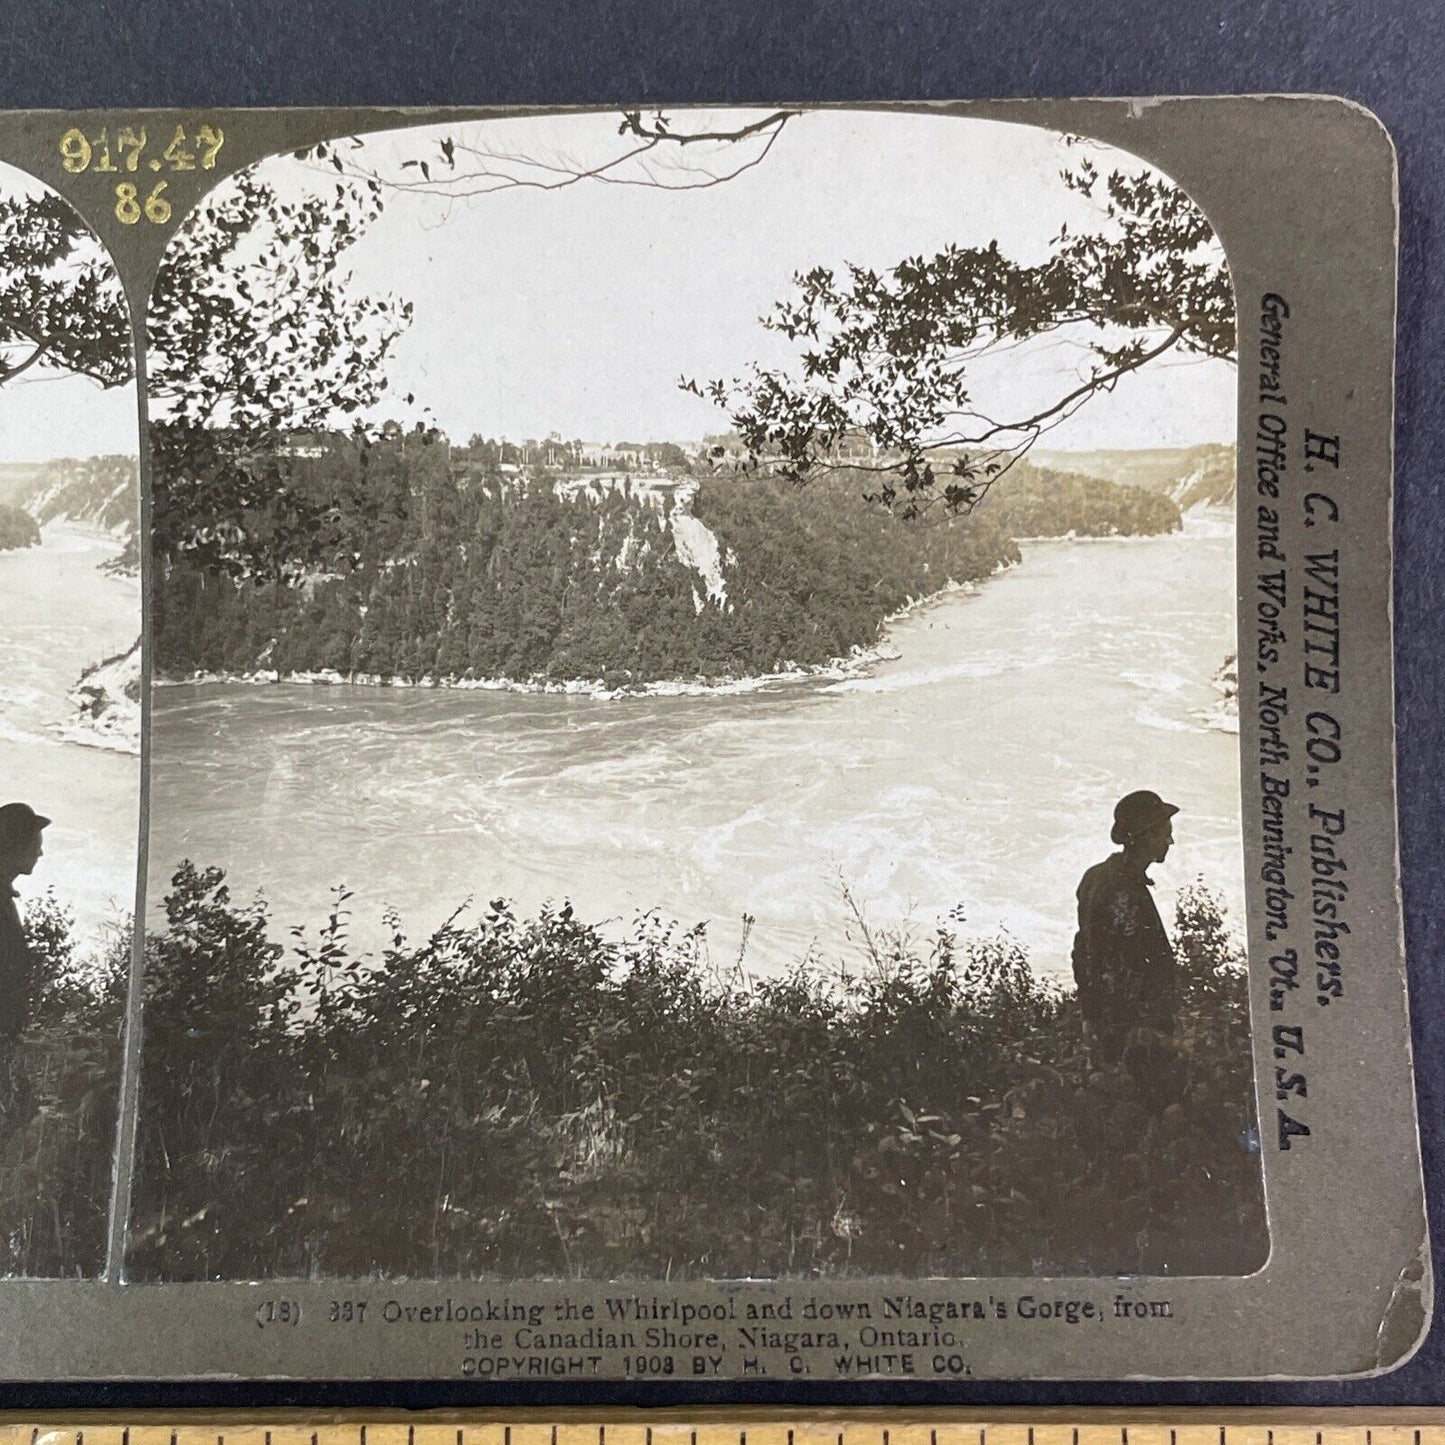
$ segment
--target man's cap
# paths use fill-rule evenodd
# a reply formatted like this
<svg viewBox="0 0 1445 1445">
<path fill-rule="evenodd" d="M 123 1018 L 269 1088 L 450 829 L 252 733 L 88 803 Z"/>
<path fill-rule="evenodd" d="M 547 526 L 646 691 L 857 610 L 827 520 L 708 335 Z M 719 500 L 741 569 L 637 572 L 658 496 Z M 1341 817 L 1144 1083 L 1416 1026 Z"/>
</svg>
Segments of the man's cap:
<svg viewBox="0 0 1445 1445">
<path fill-rule="evenodd" d="M 52 820 L 39 814 L 27 804 L 20 802 L 11 802 L 0 807 L 0 849 L 11 849 L 29 844 Z"/>
<path fill-rule="evenodd" d="M 1115 805 L 1114 824 L 1111 836 L 1115 843 L 1125 843 L 1158 823 L 1169 819 L 1181 810 L 1176 806 L 1163 801 L 1156 792 L 1147 789 L 1130 792 Z"/>
</svg>

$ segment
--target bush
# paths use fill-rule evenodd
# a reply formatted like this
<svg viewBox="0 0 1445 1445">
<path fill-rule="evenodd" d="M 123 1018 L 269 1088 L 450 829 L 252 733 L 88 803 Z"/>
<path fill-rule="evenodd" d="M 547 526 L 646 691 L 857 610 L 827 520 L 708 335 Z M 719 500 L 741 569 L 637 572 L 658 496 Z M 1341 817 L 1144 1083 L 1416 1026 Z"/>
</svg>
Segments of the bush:
<svg viewBox="0 0 1445 1445">
<path fill-rule="evenodd" d="M 148 939 L 148 1022 L 131 1276 L 149 1280 L 346 1275 L 530 1277 L 1249 1272 L 1266 1253 L 1244 972 L 1212 894 L 1186 892 L 1176 921 L 1185 992 L 1178 1035 L 1146 1085 L 1090 1070 L 1073 994 L 1037 981 L 1013 940 L 962 941 L 948 925 L 924 942 L 866 933 L 863 967 L 826 976 L 813 958 L 783 977 L 748 984 L 709 965 L 704 936 L 651 916 L 615 943 L 562 907 L 523 921 L 502 901 L 413 945 L 399 931 L 379 959 L 350 952 L 344 893 L 315 941 L 300 933 L 288 953 L 269 941 L 264 907 L 232 905 L 220 873 L 185 866 L 176 876 L 164 931 Z"/>
<path fill-rule="evenodd" d="M 96 1276 L 104 1266 L 131 930 L 128 922 L 118 927 L 97 957 L 83 953 L 75 943 L 72 917 L 49 891 L 27 907 L 24 922 L 35 968 L 30 1022 L 0 1084 L 5 1099 L 0 1137 L 0 1273 L 35 1277 Z"/>
</svg>

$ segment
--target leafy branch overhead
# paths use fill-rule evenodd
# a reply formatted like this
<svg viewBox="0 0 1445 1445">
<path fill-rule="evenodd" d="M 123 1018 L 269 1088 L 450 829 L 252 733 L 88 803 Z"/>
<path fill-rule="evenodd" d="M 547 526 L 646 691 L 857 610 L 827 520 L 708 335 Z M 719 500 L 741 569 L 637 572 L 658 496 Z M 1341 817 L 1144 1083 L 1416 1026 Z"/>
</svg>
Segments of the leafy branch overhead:
<svg viewBox="0 0 1445 1445">
<path fill-rule="evenodd" d="M 742 379 L 679 383 L 727 410 L 754 463 L 800 482 L 837 465 L 846 446 L 848 466 L 865 466 L 879 475 L 876 498 L 910 516 L 940 502 L 953 512 L 971 509 L 995 479 L 1044 435 L 1129 374 L 1169 354 L 1234 360 L 1236 311 L 1225 257 L 1204 215 L 1182 190 L 1156 174 L 1115 171 L 1103 179 L 1087 159 L 1063 177 L 1068 187 L 1098 203 L 1101 225 L 1080 235 L 1061 229 L 1044 261 L 1029 265 L 1009 259 L 995 242 L 979 247 L 948 246 L 932 257 L 910 257 L 883 273 L 864 266 L 818 267 L 794 277 L 794 292 L 763 318 L 763 326 L 795 345 L 796 355 L 786 368 L 755 368 Z M 1041 403 L 988 412 L 975 400 L 976 378 L 989 357 L 1048 336 L 1080 345 L 1085 359 L 1078 375 Z"/>
<path fill-rule="evenodd" d="M 293 435 L 354 423 L 386 389 L 385 360 L 411 317 L 410 304 L 388 295 L 374 296 L 355 286 L 345 264 L 347 253 L 382 209 L 374 189 L 346 180 L 329 192 L 284 202 L 267 182 L 248 171 L 212 193 L 168 249 L 149 304 L 151 437 L 155 465 L 154 546 L 165 561 L 186 553 L 196 562 L 238 576 L 279 577 L 343 564 L 350 531 L 363 523 L 361 499 L 307 490 L 289 479 L 280 456 Z"/>
<path fill-rule="evenodd" d="M 132 362 L 129 321 L 124 295 L 104 249 L 74 211 L 58 197 L 48 192 L 38 195 L 0 198 L 0 387 L 32 370 L 69 373 L 86 377 L 101 387 L 121 386 L 132 378 Z"/>
</svg>

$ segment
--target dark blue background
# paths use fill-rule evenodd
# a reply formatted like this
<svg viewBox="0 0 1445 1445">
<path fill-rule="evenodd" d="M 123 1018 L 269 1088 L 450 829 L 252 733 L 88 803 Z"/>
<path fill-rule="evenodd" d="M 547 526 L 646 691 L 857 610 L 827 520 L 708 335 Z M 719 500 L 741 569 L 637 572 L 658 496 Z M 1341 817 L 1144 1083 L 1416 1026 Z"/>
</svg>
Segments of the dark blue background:
<svg viewBox="0 0 1445 1445">
<path fill-rule="evenodd" d="M 1370 106 L 1390 129 L 1399 151 L 1402 213 L 1395 547 L 1401 837 L 1421 1115 L 1429 1198 L 1445 1201 L 1445 877 L 1436 836 L 1445 824 L 1445 659 L 1441 623 L 1445 522 L 1438 451 L 1445 438 L 1445 123 L 1445 5 L 1438 0 L 1313 0 L 1313 4 L 1209 0 L 995 0 L 989 4 L 891 0 L 428 0 L 129 0 L 0 0 L 0 107 L 784 101 L 1311 91 L 1344 95 Z M 325 1406 L 684 1403 L 1061 1404 L 1445 1404 L 1445 1323 L 1438 1308 L 1435 1330 L 1410 1365 L 1380 1380 L 1334 1384 L 1011 1385 L 872 1387 L 711 1386 L 659 1395 L 624 1386 L 489 1387 L 442 1385 L 0 1387 L 0 1409 L 314 1405 Z M 1436 1278 L 1445 1278 L 1441 1231 L 1436 1227 Z"/>
</svg>

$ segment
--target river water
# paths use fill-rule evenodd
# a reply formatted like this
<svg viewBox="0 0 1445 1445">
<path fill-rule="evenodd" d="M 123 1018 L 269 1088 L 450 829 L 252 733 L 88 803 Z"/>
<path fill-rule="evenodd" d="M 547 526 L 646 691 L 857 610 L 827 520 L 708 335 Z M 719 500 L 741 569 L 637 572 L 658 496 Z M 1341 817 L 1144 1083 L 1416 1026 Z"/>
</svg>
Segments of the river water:
<svg viewBox="0 0 1445 1445">
<path fill-rule="evenodd" d="M 845 883 L 873 928 L 906 925 L 922 935 L 960 904 L 970 933 L 1013 932 L 1044 975 L 1066 971 L 1076 883 L 1084 868 L 1108 854 L 1112 805 L 1125 791 L 1148 786 L 1180 806 L 1174 852 L 1154 873 L 1166 921 L 1176 888 L 1200 875 L 1223 892 L 1237 921 L 1243 894 L 1237 737 L 1206 727 L 1198 715 L 1219 700 L 1210 679 L 1235 646 L 1233 530 L 1221 516 L 1189 518 L 1185 533 L 1149 539 L 1026 544 L 1024 564 L 968 593 L 953 594 L 900 620 L 890 634 L 899 656 L 858 677 L 796 681 L 733 694 L 620 698 L 337 686 L 214 684 L 160 688 L 154 710 L 150 895 L 157 901 L 180 858 L 226 867 L 238 897 L 264 890 L 278 936 L 322 922 L 336 883 L 353 889 L 353 937 L 372 948 L 383 939 L 382 912 L 394 905 L 412 938 L 423 936 L 466 899 L 510 898 L 529 913 L 546 900 L 571 899 L 581 917 L 621 929 L 649 908 L 690 925 L 706 919 L 712 959 L 730 965 L 751 914 L 745 965 L 755 973 L 776 971 L 814 946 L 829 960 L 856 954 L 841 890 Z"/>
<path fill-rule="evenodd" d="M 141 628 L 138 580 L 102 572 L 99 566 L 121 551 L 115 539 L 60 524 L 46 526 L 41 547 L 0 552 L 0 793 L 0 802 L 23 800 L 54 821 L 45 834 L 45 853 L 32 876 L 16 883 L 24 898 L 50 887 L 74 915 L 85 946 L 93 946 L 112 925 L 134 912 L 140 774 L 138 757 L 65 740 L 59 731 L 73 721 L 75 709 L 66 696 L 86 666 L 130 648 Z"/>
</svg>

